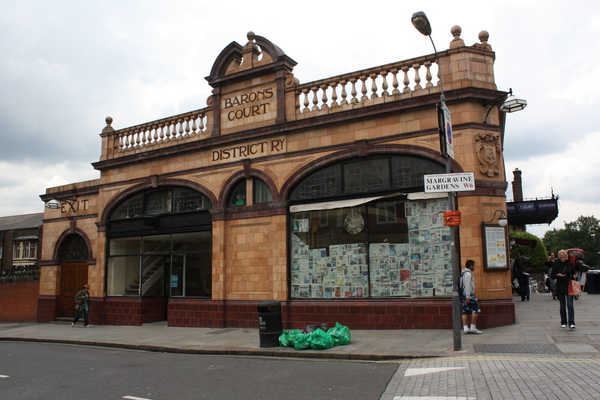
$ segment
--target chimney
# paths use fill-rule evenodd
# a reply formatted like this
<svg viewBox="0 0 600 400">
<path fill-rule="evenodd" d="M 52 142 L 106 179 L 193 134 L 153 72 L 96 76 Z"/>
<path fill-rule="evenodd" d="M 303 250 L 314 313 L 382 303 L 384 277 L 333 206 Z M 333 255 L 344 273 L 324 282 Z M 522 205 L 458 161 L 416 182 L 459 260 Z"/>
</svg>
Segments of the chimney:
<svg viewBox="0 0 600 400">
<path fill-rule="evenodd" d="M 512 183 L 513 199 L 516 202 L 522 202 L 523 200 L 523 195 L 522 176 L 521 178 L 522 172 L 517 168 L 515 168 L 514 172 L 513 170 L 514 179 Z"/>
</svg>

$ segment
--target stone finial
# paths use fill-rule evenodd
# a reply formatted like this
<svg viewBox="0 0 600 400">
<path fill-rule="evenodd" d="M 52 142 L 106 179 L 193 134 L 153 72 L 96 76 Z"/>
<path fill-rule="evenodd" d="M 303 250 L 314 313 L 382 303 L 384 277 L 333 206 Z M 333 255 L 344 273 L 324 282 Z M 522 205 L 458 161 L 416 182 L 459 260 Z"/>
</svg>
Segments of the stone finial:
<svg viewBox="0 0 600 400">
<path fill-rule="evenodd" d="M 450 44 L 450 48 L 464 47 L 465 46 L 464 42 L 460 37 L 460 36 L 462 32 L 462 28 L 458 25 L 453 25 L 450 31 L 454 38 L 451 42 Z"/>
<path fill-rule="evenodd" d="M 105 128 L 104 127 L 102 131 L 103 133 L 108 132 L 113 132 L 114 130 L 114 129 L 111 125 L 113 121 L 113 118 L 109 116 L 108 115 L 105 119 L 106 124 L 107 124 Z"/>
<path fill-rule="evenodd" d="M 247 34 L 247 38 L 249 42 L 250 42 L 254 41 L 255 33 L 253 31 L 249 31 Z"/>
<path fill-rule="evenodd" d="M 488 44 L 489 35 L 488 31 L 484 30 L 483 30 L 479 33 L 478 37 L 481 43 L 481 47 L 482 46 L 486 49 L 490 49 L 491 51 L 491 46 L 492 45 Z"/>
</svg>

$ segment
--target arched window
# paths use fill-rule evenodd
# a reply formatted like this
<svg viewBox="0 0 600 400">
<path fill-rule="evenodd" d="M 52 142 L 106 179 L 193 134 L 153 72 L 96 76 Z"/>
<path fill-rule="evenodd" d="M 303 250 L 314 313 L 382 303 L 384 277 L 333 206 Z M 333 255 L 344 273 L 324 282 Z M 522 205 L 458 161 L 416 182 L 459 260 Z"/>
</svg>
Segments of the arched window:
<svg viewBox="0 0 600 400">
<path fill-rule="evenodd" d="M 139 194 L 133 196 L 120 205 L 111 215 L 111 220 L 116 220 L 173 213 L 178 213 L 196 211 L 208 210 L 212 208 L 210 200 L 201 193 L 189 188 L 168 188 L 162 189 L 152 190 Z"/>
<path fill-rule="evenodd" d="M 265 182 L 258 178 L 253 178 L 253 204 L 261 204 L 268 203 L 273 201 L 271 192 L 268 186 Z"/>
<path fill-rule="evenodd" d="M 243 179 L 235 186 L 230 195 L 229 200 L 227 203 L 229 207 L 242 206 L 246 205 L 246 181 L 247 180 Z"/>
</svg>

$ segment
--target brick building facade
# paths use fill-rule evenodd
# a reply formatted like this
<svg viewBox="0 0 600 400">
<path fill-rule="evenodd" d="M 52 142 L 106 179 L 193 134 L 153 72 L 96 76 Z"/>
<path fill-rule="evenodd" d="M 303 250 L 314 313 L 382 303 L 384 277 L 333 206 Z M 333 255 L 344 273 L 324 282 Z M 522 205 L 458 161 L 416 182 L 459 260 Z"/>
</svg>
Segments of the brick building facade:
<svg viewBox="0 0 600 400">
<path fill-rule="evenodd" d="M 38 319 L 46 322 L 67 314 L 74 290 L 87 282 L 91 285 L 93 324 L 135 325 L 167 319 L 169 326 L 222 327 L 257 327 L 256 303 L 269 299 L 281 301 L 285 328 L 300 327 L 313 322 L 341 323 L 357 329 L 451 328 L 452 246 L 449 227 L 443 226 L 442 213 L 450 208 L 447 194 L 424 193 L 423 175 L 445 173 L 445 159 L 440 156 L 436 105 L 440 96 L 438 73 L 443 80 L 447 104 L 452 114 L 455 155 L 451 163 L 451 172 L 474 172 L 476 190 L 456 193 L 456 205 L 463 215 L 456 242 L 459 264 L 473 258 L 479 266 L 475 274 L 477 293 L 485 310 L 481 320 L 482 327 L 514 323 L 505 229 L 492 225 L 489 233 L 481 227 L 498 209 L 505 210 L 506 179 L 502 151 L 505 120 L 492 101 L 503 94 L 495 86 L 493 68 L 495 55 L 483 31 L 479 43 L 466 47 L 456 26 L 450 48 L 439 53 L 439 65 L 433 54 L 302 84 L 292 74 L 297 63 L 271 41 L 250 32 L 245 46 L 232 42 L 217 56 L 207 80 L 213 90 L 205 108 L 115 131 L 111 117 L 102 132 L 102 155 L 92 166 L 101 172 L 100 179 L 47 189 L 43 201 L 60 200 L 62 208 L 45 210 Z"/>
</svg>

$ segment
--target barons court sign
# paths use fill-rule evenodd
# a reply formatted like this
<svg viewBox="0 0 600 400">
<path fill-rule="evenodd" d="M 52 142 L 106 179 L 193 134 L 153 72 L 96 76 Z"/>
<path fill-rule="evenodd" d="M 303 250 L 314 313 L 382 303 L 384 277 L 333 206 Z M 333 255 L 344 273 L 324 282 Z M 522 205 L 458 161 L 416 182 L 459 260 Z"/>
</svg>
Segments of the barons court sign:
<svg viewBox="0 0 600 400">
<path fill-rule="evenodd" d="M 272 87 L 263 87 L 244 91 L 239 91 L 224 95 L 222 99 L 221 110 L 221 121 L 223 128 L 230 128 L 269 120 L 275 118 L 276 107 L 275 102 L 276 102 L 275 89 Z"/>
</svg>

